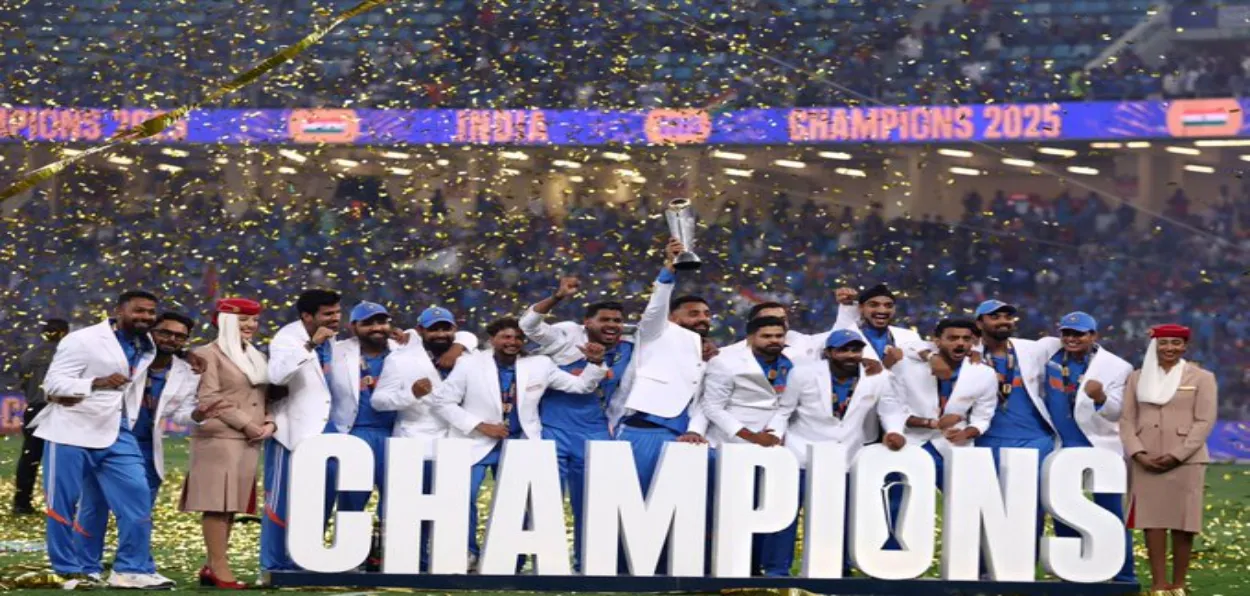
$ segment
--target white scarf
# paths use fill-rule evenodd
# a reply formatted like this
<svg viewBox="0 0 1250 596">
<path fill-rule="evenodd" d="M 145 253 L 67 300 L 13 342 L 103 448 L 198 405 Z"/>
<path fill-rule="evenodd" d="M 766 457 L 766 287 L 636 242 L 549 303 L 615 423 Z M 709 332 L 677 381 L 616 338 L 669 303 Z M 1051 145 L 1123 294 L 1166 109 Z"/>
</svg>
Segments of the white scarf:
<svg viewBox="0 0 1250 596">
<path fill-rule="evenodd" d="M 239 328 L 239 315 L 228 313 L 218 313 L 218 320 L 219 335 L 216 341 L 217 345 L 232 363 L 236 365 L 247 377 L 253 386 L 268 384 L 267 367 L 267 361 L 265 356 L 249 343 L 244 345 Z"/>
<path fill-rule="evenodd" d="M 1143 364 L 1136 389 L 1137 401 L 1162 406 L 1170 402 L 1179 388 L 1187 361 L 1182 359 L 1169 371 L 1165 372 L 1158 362 L 1157 351 L 1157 339 L 1151 339 Z"/>
</svg>

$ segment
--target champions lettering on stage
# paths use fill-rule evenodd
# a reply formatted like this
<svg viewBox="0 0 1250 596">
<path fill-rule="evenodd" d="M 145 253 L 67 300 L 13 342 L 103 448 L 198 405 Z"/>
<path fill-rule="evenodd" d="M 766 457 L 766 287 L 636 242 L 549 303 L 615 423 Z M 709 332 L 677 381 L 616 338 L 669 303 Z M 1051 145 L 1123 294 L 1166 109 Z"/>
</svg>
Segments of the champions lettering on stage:
<svg viewBox="0 0 1250 596">
<path fill-rule="evenodd" d="M 458 110 L 455 114 L 455 131 L 453 137 L 453 143 L 476 144 L 541 144 L 550 143 L 546 115 L 542 110 Z"/>
<path fill-rule="evenodd" d="M 105 140 L 117 132 L 140 124 L 146 120 L 164 114 L 164 110 L 126 109 L 110 110 L 94 109 L 25 108 L 0 108 L 0 138 L 12 137 L 41 142 L 92 142 Z M 179 119 L 167 130 L 156 138 L 163 140 L 184 141 L 187 137 L 187 119 Z"/>
<path fill-rule="evenodd" d="M 849 142 L 872 141 L 909 142 L 988 140 L 1022 140 L 1059 138 L 1062 133 L 1062 110 L 1058 104 L 990 105 L 979 106 L 870 107 L 866 108 L 808 108 L 791 110 L 789 117 L 790 141 L 795 142 Z"/>
<path fill-rule="evenodd" d="M 674 442 L 664 445 L 651 487 L 643 493 L 630 446 L 622 441 L 588 441 L 581 562 L 584 577 L 618 577 L 623 554 L 629 576 L 652 576 L 662 552 L 668 552 L 667 576 L 703 577 L 709 560 L 714 578 L 750 577 L 753 536 L 781 531 L 795 521 L 800 504 L 804 502 L 803 578 L 842 578 L 845 558 L 866 574 L 880 580 L 913 580 L 928 572 L 936 556 L 937 480 L 933 457 L 915 445 L 894 452 L 881 445 L 868 446 L 850 463 L 845 446 L 832 442 L 808 445 L 807 491 L 799 492 L 799 463 L 789 450 L 730 443 L 718 449 L 715 470 L 710 470 L 708 447 Z M 988 448 L 949 448 L 945 454 L 940 577 L 948 581 L 977 581 L 981 560 L 993 581 L 1034 583 L 1037 559 L 1049 573 L 1069 582 L 1106 582 L 1123 566 L 1126 539 L 1122 520 L 1085 496 L 1085 492 L 1123 494 L 1128 487 L 1124 458 L 1109 450 L 1086 448 L 1057 449 L 1040 468 L 1036 449 L 1004 449 L 999 467 Z M 440 439 L 431 445 L 409 437 L 388 439 L 382 574 L 419 574 L 419 554 L 429 542 L 431 575 L 466 574 L 465 537 L 467 533 L 473 443 L 465 439 Z M 572 573 L 555 444 L 548 440 L 511 440 L 504 443 L 480 561 L 481 575 L 504 576 L 515 574 L 518 555 L 535 555 L 537 576 L 567 576 Z M 362 563 L 371 549 L 374 512 L 336 511 L 333 541 L 325 541 L 326 462 L 338 459 L 337 492 L 373 488 L 374 454 L 363 440 L 350 435 L 328 434 L 305 439 L 291 455 L 287 546 L 297 565 L 312 573 L 346 573 Z M 904 549 L 886 548 L 891 531 L 881 489 L 893 473 L 908 487 L 894 531 Z M 1080 531 L 1079 537 L 1033 536 L 1040 504 L 1048 514 Z M 420 464 L 433 447 L 432 485 Z"/>
</svg>

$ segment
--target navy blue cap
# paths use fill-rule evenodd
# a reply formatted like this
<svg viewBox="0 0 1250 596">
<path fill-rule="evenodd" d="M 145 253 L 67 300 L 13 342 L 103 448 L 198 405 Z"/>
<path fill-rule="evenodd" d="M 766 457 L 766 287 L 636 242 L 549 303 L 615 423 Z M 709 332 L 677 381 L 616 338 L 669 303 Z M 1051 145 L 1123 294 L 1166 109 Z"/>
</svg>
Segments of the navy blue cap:
<svg viewBox="0 0 1250 596">
<path fill-rule="evenodd" d="M 455 319 L 453 314 L 447 309 L 436 306 L 432 306 L 423 311 L 420 315 L 418 321 L 418 325 L 423 328 L 429 328 L 438 323 L 449 323 L 455 326 Z"/>
<path fill-rule="evenodd" d="M 828 337 L 825 343 L 826 348 L 840 349 L 852 343 L 857 342 L 866 345 L 866 341 L 858 332 L 847 329 L 840 329 L 832 332 Z"/>
<path fill-rule="evenodd" d="M 1006 311 L 1010 314 L 1014 314 L 1018 311 L 1015 306 L 999 300 L 991 299 L 983 302 L 978 306 L 975 312 L 975 317 L 978 318 L 1001 311 Z"/>
<path fill-rule="evenodd" d="M 357 323 L 368 320 L 376 316 L 383 315 L 390 317 L 389 313 L 386 308 L 379 304 L 367 301 L 363 301 L 355 306 L 351 311 L 349 319 L 349 323 Z"/>
<path fill-rule="evenodd" d="M 1097 322 L 1092 316 L 1085 312 L 1077 311 L 1068 314 L 1061 318 L 1059 325 L 1059 330 L 1070 330 L 1085 333 L 1093 332 L 1097 330 Z"/>
</svg>

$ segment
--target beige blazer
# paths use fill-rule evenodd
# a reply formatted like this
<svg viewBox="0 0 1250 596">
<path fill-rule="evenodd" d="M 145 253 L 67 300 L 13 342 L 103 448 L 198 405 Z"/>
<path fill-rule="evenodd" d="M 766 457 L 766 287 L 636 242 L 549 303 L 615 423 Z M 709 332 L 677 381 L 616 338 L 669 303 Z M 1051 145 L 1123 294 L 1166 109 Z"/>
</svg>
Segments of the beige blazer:
<svg viewBox="0 0 1250 596">
<path fill-rule="evenodd" d="M 253 386 L 245 375 L 215 344 L 195 350 L 206 362 L 206 367 L 201 379 L 197 395 L 197 403 L 209 403 L 224 400 L 231 405 L 217 417 L 195 426 L 191 436 L 201 438 L 217 438 L 246 439 L 245 429 L 248 424 L 262 425 L 273 418 L 266 408 L 266 394 L 268 385 Z"/>
<path fill-rule="evenodd" d="M 1206 442 L 1216 420 L 1218 388 L 1213 374 L 1192 363 L 1187 362 L 1177 394 L 1164 406 L 1138 402 L 1136 392 L 1141 372 L 1137 369 L 1129 376 L 1123 398 L 1123 410 L 1120 422 L 1120 437 L 1125 449 L 1125 456 L 1130 458 L 1138 453 L 1146 452 L 1152 455 L 1170 454 L 1184 464 L 1204 464 L 1210 461 Z"/>
</svg>

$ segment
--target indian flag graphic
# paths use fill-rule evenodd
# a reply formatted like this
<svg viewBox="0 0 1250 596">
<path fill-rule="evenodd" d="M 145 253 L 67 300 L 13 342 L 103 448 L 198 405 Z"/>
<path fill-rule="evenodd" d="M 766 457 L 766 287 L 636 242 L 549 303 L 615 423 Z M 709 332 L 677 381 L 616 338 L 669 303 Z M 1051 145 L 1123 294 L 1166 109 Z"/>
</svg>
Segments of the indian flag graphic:
<svg viewBox="0 0 1250 596">
<path fill-rule="evenodd" d="M 342 121 L 328 120 L 315 120 L 306 122 L 303 127 L 304 133 L 317 134 L 335 134 L 344 132 L 347 126 Z"/>
<path fill-rule="evenodd" d="M 1194 110 L 1190 109 L 1183 112 L 1181 116 L 1181 122 L 1186 127 L 1218 127 L 1227 125 L 1229 120 L 1229 116 L 1225 110 L 1219 109 L 1213 109 Z"/>
</svg>

